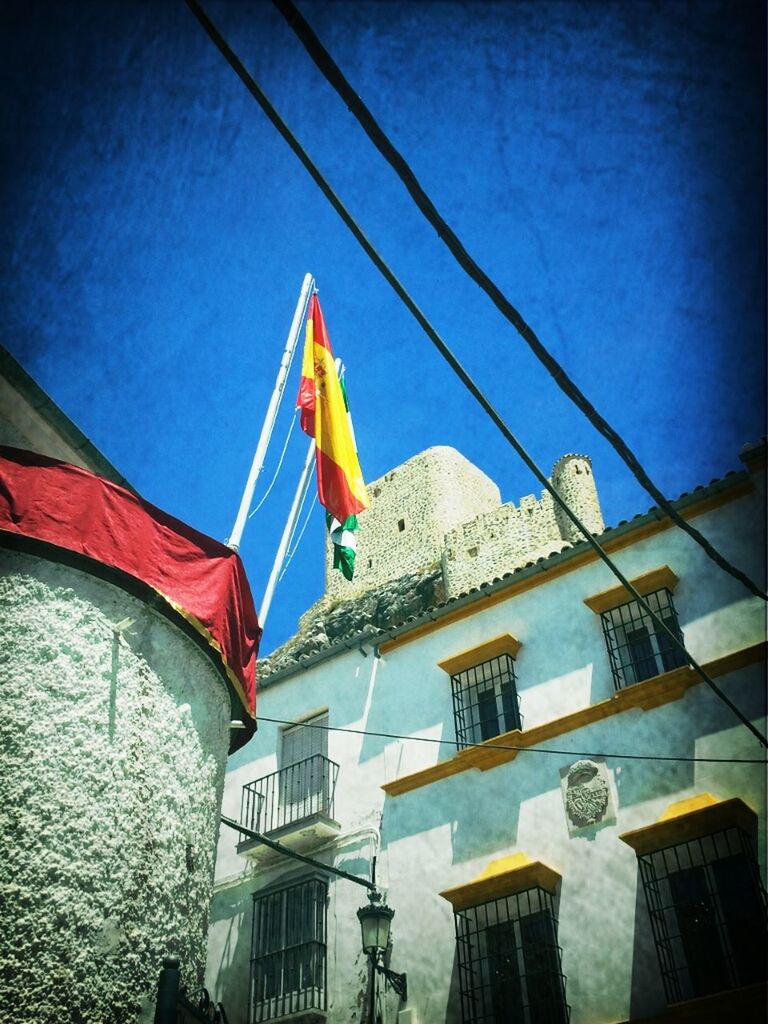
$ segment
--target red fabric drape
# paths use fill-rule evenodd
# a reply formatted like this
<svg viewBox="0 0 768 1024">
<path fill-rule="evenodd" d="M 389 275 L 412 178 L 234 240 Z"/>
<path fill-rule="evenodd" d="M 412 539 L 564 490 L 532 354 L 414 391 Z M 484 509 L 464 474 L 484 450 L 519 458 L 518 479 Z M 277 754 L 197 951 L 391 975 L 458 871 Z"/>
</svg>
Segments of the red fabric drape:
<svg viewBox="0 0 768 1024">
<path fill-rule="evenodd" d="M 240 558 L 234 551 L 169 515 L 125 489 L 79 467 L 24 450 L 0 446 L 0 529 L 56 545 L 117 569 L 148 585 L 181 614 L 218 654 L 232 686 L 241 701 L 246 721 L 255 719 L 255 670 L 260 630 L 247 578 Z"/>
</svg>

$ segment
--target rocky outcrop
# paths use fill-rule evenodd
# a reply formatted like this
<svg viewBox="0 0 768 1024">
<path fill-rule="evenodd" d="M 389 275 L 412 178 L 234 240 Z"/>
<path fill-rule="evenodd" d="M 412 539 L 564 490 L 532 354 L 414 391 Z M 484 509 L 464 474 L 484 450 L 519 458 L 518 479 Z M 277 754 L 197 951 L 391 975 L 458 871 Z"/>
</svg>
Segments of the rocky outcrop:
<svg viewBox="0 0 768 1024">
<path fill-rule="evenodd" d="M 348 601 L 327 602 L 327 598 L 320 601 L 303 616 L 299 632 L 269 656 L 259 661 L 258 678 L 262 684 L 273 674 L 293 664 L 300 658 L 309 656 L 367 630 L 384 630 L 395 627 L 444 601 L 445 597 L 442 573 L 440 567 L 404 576 L 381 587 L 362 594 Z"/>
</svg>

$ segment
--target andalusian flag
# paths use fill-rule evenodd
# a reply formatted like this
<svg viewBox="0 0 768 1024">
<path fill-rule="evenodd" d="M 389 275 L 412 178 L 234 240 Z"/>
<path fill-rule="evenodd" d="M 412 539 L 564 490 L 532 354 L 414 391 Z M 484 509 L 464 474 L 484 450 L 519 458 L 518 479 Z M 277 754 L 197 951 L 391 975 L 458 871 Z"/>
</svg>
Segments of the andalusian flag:
<svg viewBox="0 0 768 1024">
<path fill-rule="evenodd" d="M 319 500 L 329 515 L 329 528 L 334 546 L 334 566 L 340 568 L 347 579 L 352 579 L 354 564 L 354 531 L 357 526 L 356 515 L 368 506 L 369 500 L 358 459 L 344 389 L 337 372 L 318 297 L 313 295 L 310 301 L 306 325 L 306 338 L 297 406 L 301 409 L 301 428 L 316 441 L 316 463 Z"/>
</svg>

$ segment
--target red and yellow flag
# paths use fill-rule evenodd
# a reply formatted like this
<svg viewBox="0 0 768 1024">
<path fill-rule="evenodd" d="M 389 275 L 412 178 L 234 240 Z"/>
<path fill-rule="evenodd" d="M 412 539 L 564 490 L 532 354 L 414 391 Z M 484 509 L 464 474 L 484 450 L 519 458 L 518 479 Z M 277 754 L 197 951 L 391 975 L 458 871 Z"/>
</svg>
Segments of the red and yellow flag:
<svg viewBox="0 0 768 1024">
<path fill-rule="evenodd" d="M 297 406 L 301 409 L 301 426 L 303 431 L 315 439 L 319 502 L 341 523 L 369 506 L 369 500 L 359 463 L 348 414 L 324 320 L 317 296 L 313 295 L 310 300 L 306 324 L 306 337 Z"/>
</svg>

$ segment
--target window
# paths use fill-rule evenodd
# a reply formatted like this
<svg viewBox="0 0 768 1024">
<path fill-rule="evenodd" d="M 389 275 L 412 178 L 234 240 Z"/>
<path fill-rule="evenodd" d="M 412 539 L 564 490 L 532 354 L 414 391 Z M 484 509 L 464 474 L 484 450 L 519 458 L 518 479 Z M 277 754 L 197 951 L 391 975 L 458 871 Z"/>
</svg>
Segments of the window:
<svg viewBox="0 0 768 1024">
<path fill-rule="evenodd" d="M 279 769 L 243 786 L 241 809 L 241 821 L 247 828 L 267 833 L 281 829 L 315 815 L 333 819 L 335 789 L 339 766 L 327 757 L 327 714 L 322 714 L 301 725 L 297 725 L 283 731 L 279 751 Z"/>
<path fill-rule="evenodd" d="M 251 1024 L 311 1009 L 325 1010 L 327 985 L 326 970 L 326 923 L 327 885 L 322 879 L 310 878 L 281 889 L 254 895 L 251 971 Z"/>
<path fill-rule="evenodd" d="M 718 802 L 705 794 L 698 809 L 684 813 L 675 811 L 675 805 L 653 826 L 620 836 L 635 849 L 667 1001 L 679 1002 L 757 983 L 766 978 L 766 900 L 750 835 L 755 819 L 754 813 L 739 799 Z"/>
<path fill-rule="evenodd" d="M 617 690 L 682 666 L 686 663 L 683 653 L 667 634 L 663 633 L 637 601 L 631 601 L 602 613 L 601 618 L 610 659 L 614 683 Z M 670 591 L 664 588 L 644 595 L 649 606 L 673 634 L 682 641 L 682 637 Z"/>
<path fill-rule="evenodd" d="M 620 689 L 684 666 L 686 662 L 684 654 L 669 635 L 654 621 L 637 600 L 629 600 L 630 592 L 622 585 L 585 599 L 585 604 L 600 616 L 608 651 L 615 688 Z M 631 580 L 632 586 L 645 600 L 653 612 L 679 640 L 683 639 L 671 593 L 679 582 L 676 574 L 666 565 Z"/>
<path fill-rule="evenodd" d="M 463 1024 L 568 1024 L 569 1012 L 565 999 L 565 981 L 561 971 L 560 950 L 557 944 L 557 923 L 552 894 L 537 886 L 514 894 L 455 911 L 455 921 Z"/>
<path fill-rule="evenodd" d="M 514 665 L 514 660 L 522 643 L 510 634 L 503 634 L 478 646 L 445 659 L 438 664 L 451 678 L 455 726 L 458 743 L 462 746 L 481 742 L 508 731 L 522 728 Z"/>
<path fill-rule="evenodd" d="M 731 828 L 639 857 L 639 865 L 668 1002 L 675 1002 L 758 982 L 766 978 L 765 894 L 760 883 L 756 860 L 747 836 L 741 829 Z"/>
<path fill-rule="evenodd" d="M 327 808 L 329 802 L 330 764 L 327 757 L 328 749 L 328 713 L 317 716 L 304 724 L 289 727 L 282 732 L 278 780 L 279 795 L 278 802 L 286 822 L 294 821 Z"/>
<path fill-rule="evenodd" d="M 510 730 L 521 728 L 521 720 L 514 668 L 514 658 L 508 654 L 502 654 L 451 676 L 457 741 L 462 745 L 479 743 Z"/>
</svg>

